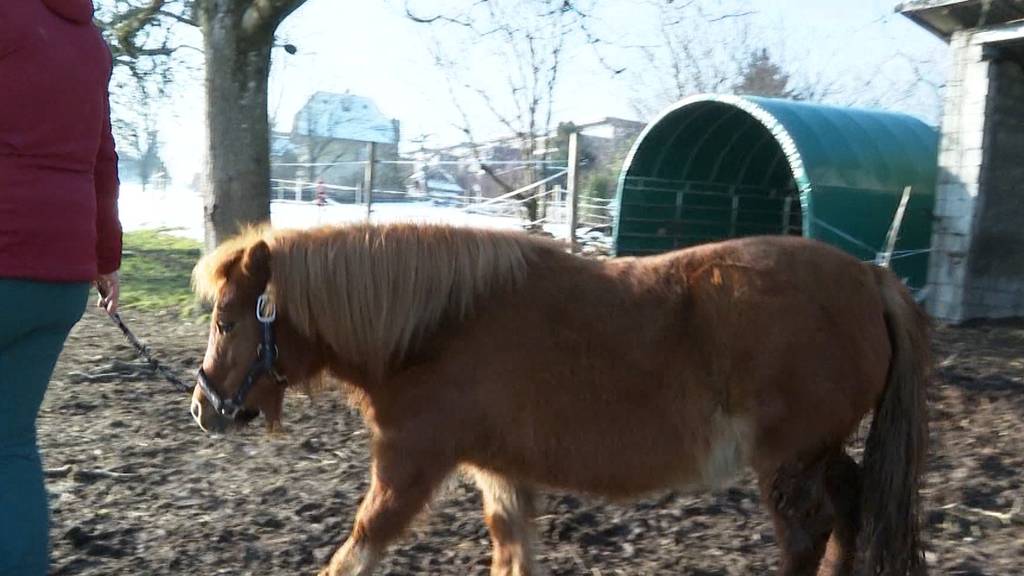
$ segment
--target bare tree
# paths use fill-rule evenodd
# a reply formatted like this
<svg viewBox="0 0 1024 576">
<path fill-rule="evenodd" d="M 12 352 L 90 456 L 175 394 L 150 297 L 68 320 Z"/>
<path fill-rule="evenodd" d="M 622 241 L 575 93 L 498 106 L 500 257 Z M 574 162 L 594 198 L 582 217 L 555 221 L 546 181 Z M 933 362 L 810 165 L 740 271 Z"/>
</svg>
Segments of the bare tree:
<svg viewBox="0 0 1024 576">
<path fill-rule="evenodd" d="M 185 14 L 190 8 L 183 2 L 174 2 L 158 8 L 149 1 L 129 0 L 98 0 L 96 4 L 95 21 L 101 30 L 112 52 L 114 67 L 110 85 L 111 120 L 121 157 L 130 157 L 133 168 L 138 168 L 145 188 L 142 165 L 153 138 L 148 134 L 156 131 L 153 112 L 165 103 L 169 87 L 179 80 L 194 79 L 195 63 L 201 55 L 201 50 L 196 48 L 199 31 Z"/>
<path fill-rule="evenodd" d="M 554 107 L 567 48 L 575 43 L 598 44 L 588 25 L 589 9 L 593 0 L 583 2 L 564 0 L 478 0 L 456 13 L 428 12 L 437 2 L 405 0 L 406 13 L 411 20 L 434 27 L 434 56 L 436 64 L 446 77 L 453 104 L 460 113 L 461 121 L 457 126 L 467 140 L 483 172 L 507 193 L 538 179 L 538 165 L 549 159 L 548 137 L 552 134 Z M 480 127 L 474 124 L 470 109 L 478 109 L 508 134 L 501 142 L 518 149 L 518 158 L 524 162 L 523 168 L 503 171 L 488 163 L 481 152 Z M 533 223 L 539 221 L 539 207 L 534 191 L 522 195 L 528 220 Z M 494 70 L 503 70 L 502 82 L 487 84 Z"/>
<path fill-rule="evenodd" d="M 758 13 L 718 2 L 691 0 L 683 2 L 667 0 L 649 0 L 640 5 L 655 12 L 660 26 L 658 39 L 635 46 L 640 52 L 646 65 L 644 69 L 634 71 L 629 77 L 638 92 L 634 99 L 634 108 L 641 117 L 649 117 L 669 103 L 700 93 L 730 93 L 809 100 L 816 100 L 831 96 L 836 84 L 819 76 L 799 75 L 777 56 L 778 50 L 766 45 L 766 40 L 754 33 L 752 21 Z"/>
<path fill-rule="evenodd" d="M 764 25 L 765 15 L 743 9 L 743 3 L 718 0 L 646 0 L 638 3 L 638 9 L 650 10 L 659 21 L 660 37 L 634 45 L 647 65 L 642 69 L 631 70 L 628 79 L 635 88 L 634 109 L 643 117 L 650 117 L 670 103 L 698 93 L 737 93 L 822 102 L 829 104 L 894 108 L 907 107 L 919 113 L 921 102 L 935 109 L 941 101 L 941 62 L 896 52 L 859 72 L 850 69 L 816 68 L 787 52 L 782 42 L 786 35 L 774 27 Z M 886 13 L 870 25 L 882 25 L 891 15 Z M 882 69 L 894 70 L 887 74 Z"/>
<path fill-rule="evenodd" d="M 201 32 L 204 59 L 208 133 L 206 175 L 204 179 L 206 246 L 209 251 L 246 224 L 269 220 L 270 191 L 268 97 L 268 80 L 274 36 L 279 24 L 306 0 L 114 0 L 102 25 L 111 41 L 115 61 L 138 75 L 149 66 L 156 66 L 188 45 L 176 43 L 178 26 L 195 27 Z"/>
<path fill-rule="evenodd" d="M 646 64 L 644 68 L 631 70 L 628 76 L 630 84 L 637 87 L 633 105 L 640 117 L 650 117 L 665 105 L 693 94 L 719 92 L 730 87 L 736 78 L 735 62 L 731 45 L 742 44 L 745 52 L 749 34 L 746 19 L 751 13 L 712 11 L 702 3 L 696 1 L 674 2 L 667 0 L 648 0 L 638 3 L 638 9 L 653 10 L 659 23 L 658 37 L 635 46 Z"/>
<path fill-rule="evenodd" d="M 193 16 L 196 7 L 195 0 L 99 0 L 97 4 L 96 21 L 108 42 L 112 52 L 115 69 L 128 74 L 147 89 L 159 88 L 171 79 L 179 61 L 174 58 L 185 51 L 202 52 L 196 44 L 196 35 L 191 32 L 198 30 L 198 23 Z"/>
</svg>

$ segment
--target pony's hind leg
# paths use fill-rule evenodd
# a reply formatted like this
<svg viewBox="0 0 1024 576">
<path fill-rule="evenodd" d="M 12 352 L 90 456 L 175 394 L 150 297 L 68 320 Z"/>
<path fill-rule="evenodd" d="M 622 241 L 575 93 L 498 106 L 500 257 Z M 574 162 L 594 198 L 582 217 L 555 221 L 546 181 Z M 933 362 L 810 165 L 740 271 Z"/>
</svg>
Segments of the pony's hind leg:
<svg viewBox="0 0 1024 576">
<path fill-rule="evenodd" d="M 435 489 L 447 475 L 450 469 L 435 462 L 430 463 L 413 461 L 408 452 L 377 446 L 373 463 L 371 484 L 357 513 L 352 532 L 341 548 L 336 551 L 327 567 L 320 572 L 320 576 L 370 576 L 375 568 L 389 543 L 399 536 L 428 501 Z"/>
<path fill-rule="evenodd" d="M 853 572 L 856 550 L 856 544 L 861 521 L 860 506 L 862 483 L 862 473 L 860 467 L 848 454 L 841 450 L 826 463 L 825 482 L 827 496 L 835 515 L 833 530 L 822 565 L 819 571 L 819 576 L 850 576 Z"/>
<path fill-rule="evenodd" d="M 769 472 L 759 472 L 759 482 L 763 500 L 771 513 L 782 556 L 778 576 L 813 576 L 817 574 L 833 526 L 834 514 L 826 494 L 825 481 L 825 459 L 820 457 L 810 461 L 794 461 L 776 467 Z"/>
<path fill-rule="evenodd" d="M 529 576 L 535 573 L 533 557 L 534 529 L 532 524 L 534 513 L 534 494 L 532 489 L 524 484 L 510 481 L 503 477 L 474 469 L 474 475 L 483 497 L 485 519 L 491 535 L 493 547 L 492 557 L 491 576 Z"/>
</svg>

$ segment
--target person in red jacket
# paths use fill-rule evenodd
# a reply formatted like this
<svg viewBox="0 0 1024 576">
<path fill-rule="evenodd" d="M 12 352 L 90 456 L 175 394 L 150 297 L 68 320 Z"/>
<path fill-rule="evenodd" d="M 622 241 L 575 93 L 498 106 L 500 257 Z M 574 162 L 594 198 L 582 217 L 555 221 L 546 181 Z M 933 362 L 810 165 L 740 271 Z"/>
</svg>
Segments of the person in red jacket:
<svg viewBox="0 0 1024 576">
<path fill-rule="evenodd" d="M 0 576 L 42 576 L 48 572 L 48 520 L 47 503 L 36 439 L 36 417 L 56 361 L 69 331 L 83 314 L 91 283 L 97 284 L 104 295 L 99 304 L 112 312 L 118 304 L 121 231 L 117 210 L 117 158 L 110 127 L 108 89 L 112 64 L 110 51 L 92 21 L 92 0 L 0 0 L 0 557 Z"/>
</svg>

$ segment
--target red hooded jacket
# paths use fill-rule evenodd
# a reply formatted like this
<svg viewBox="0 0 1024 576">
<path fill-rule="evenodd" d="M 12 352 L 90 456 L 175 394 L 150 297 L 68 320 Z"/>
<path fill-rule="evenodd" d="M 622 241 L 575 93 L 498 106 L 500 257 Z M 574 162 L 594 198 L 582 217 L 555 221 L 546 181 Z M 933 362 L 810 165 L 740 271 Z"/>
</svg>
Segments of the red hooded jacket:
<svg viewBox="0 0 1024 576">
<path fill-rule="evenodd" d="M 43 281 L 89 281 L 120 268 L 121 230 L 117 212 L 118 181 L 117 162 L 109 119 L 108 85 L 112 66 L 110 51 L 92 22 L 92 0 L 0 0 L 0 278 L 18 278 Z"/>
</svg>

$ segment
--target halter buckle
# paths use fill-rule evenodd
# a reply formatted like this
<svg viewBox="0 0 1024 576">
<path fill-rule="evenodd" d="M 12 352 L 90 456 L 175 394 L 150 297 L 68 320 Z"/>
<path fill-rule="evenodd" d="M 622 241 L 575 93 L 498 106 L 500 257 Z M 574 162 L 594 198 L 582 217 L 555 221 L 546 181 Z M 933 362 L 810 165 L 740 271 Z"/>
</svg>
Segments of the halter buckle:
<svg viewBox="0 0 1024 576">
<path fill-rule="evenodd" d="M 266 324 L 274 322 L 276 319 L 276 306 L 270 299 L 267 293 L 265 292 L 258 297 L 255 311 L 256 317 L 260 322 Z"/>
</svg>

